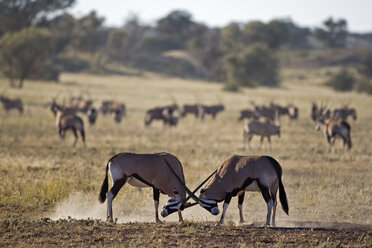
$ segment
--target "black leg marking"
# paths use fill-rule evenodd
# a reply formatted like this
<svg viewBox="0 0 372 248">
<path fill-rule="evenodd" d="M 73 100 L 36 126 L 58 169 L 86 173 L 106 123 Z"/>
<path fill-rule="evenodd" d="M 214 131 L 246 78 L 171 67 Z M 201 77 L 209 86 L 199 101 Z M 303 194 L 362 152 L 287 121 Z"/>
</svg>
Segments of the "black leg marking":
<svg viewBox="0 0 372 248">
<path fill-rule="evenodd" d="M 244 200 L 245 193 L 244 192 L 240 194 L 238 198 L 238 203 L 239 205 L 243 204 Z"/>
<path fill-rule="evenodd" d="M 268 188 L 263 185 L 258 181 L 257 182 L 257 183 L 261 192 L 261 193 L 263 197 L 267 204 L 267 201 L 268 203 L 271 198 L 270 193 Z"/>
<path fill-rule="evenodd" d="M 153 188 L 153 200 L 155 201 L 159 201 L 160 195 L 160 190 L 155 188 L 154 186 Z"/>
<path fill-rule="evenodd" d="M 114 198 L 115 198 L 117 194 L 123 185 L 126 183 L 127 177 L 120 179 L 114 182 L 114 183 L 110 191 L 112 193 L 113 197 Z"/>
</svg>

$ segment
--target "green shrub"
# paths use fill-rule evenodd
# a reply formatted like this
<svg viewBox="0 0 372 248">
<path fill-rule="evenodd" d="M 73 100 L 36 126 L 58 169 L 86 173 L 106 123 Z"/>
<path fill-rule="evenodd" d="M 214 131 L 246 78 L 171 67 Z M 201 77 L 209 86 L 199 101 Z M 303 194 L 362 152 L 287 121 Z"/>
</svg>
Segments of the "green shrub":
<svg viewBox="0 0 372 248">
<path fill-rule="evenodd" d="M 354 76 L 347 71 L 346 69 L 342 69 L 341 71 L 333 75 L 325 84 L 333 88 L 334 90 L 339 91 L 350 91 L 354 88 L 353 87 L 355 80 Z"/>
</svg>

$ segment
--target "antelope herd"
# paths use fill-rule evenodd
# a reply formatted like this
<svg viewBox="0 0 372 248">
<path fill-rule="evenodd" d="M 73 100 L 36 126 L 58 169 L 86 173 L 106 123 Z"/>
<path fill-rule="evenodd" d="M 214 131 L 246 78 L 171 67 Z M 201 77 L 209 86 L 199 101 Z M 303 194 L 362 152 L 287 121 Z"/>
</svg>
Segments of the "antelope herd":
<svg viewBox="0 0 372 248">
<path fill-rule="evenodd" d="M 151 187 L 153 191 L 155 221 L 160 224 L 159 214 L 159 198 L 161 193 L 170 197 L 160 214 L 165 217 L 175 212 L 178 213 L 179 221 L 183 222 L 182 211 L 198 204 L 213 215 L 219 215 L 218 202 L 224 202 L 221 216 L 217 225 L 223 224 L 226 212 L 232 197 L 238 196 L 238 204 L 240 223 L 244 223 L 242 205 L 246 191 L 260 191 L 267 205 L 267 213 L 265 226 L 275 226 L 275 220 L 277 201 L 277 191 L 284 212 L 288 214 L 289 210 L 287 197 L 282 181 L 282 169 L 280 165 L 274 158 L 267 156 L 242 156 L 234 155 L 229 157 L 206 179 L 192 192 L 186 185 L 182 165 L 177 157 L 168 153 L 142 154 L 128 153 L 120 153 L 110 158 L 106 166 L 106 171 L 99 195 L 99 202 L 103 203 L 107 200 L 107 220 L 113 222 L 112 202 L 122 187 L 127 183 L 135 187 Z M 55 96 L 49 106 L 55 117 L 55 122 L 61 142 L 64 140 L 66 131 L 71 130 L 75 137 L 73 145 L 77 143 L 79 133 L 85 147 L 86 138 L 83 116 L 85 115 L 91 127 L 95 124 L 98 116 L 113 116 L 116 123 L 120 123 L 125 115 L 127 110 L 124 103 L 112 100 L 102 101 L 99 107 L 95 107 L 91 97 L 70 97 L 66 104 L 58 104 Z M 296 122 L 299 116 L 299 109 L 292 103 L 284 106 L 271 102 L 267 105 L 258 105 L 251 101 L 249 107 L 241 110 L 237 120 L 246 122 L 243 127 L 243 143 L 251 149 L 251 141 L 254 135 L 260 136 L 260 145 L 266 137 L 271 150 L 271 135 L 281 136 L 281 121 L 283 116 L 288 116 L 289 125 Z M 357 113 L 355 109 L 345 106 L 331 110 L 329 106 L 325 106 L 312 103 L 310 110 L 310 116 L 315 125 L 315 129 L 321 131 L 325 136 L 331 152 L 337 138 L 341 138 L 348 149 L 352 149 L 350 117 L 357 121 Z M 160 121 L 165 126 L 177 126 L 178 122 L 191 114 L 202 123 L 206 120 L 206 116 L 211 115 L 210 121 L 216 122 L 218 114 L 225 110 L 225 106 L 221 104 L 212 105 L 196 104 L 186 104 L 180 107 L 175 103 L 156 107 L 150 109 L 145 112 L 144 124 L 147 128 L 155 121 Z M 23 114 L 23 104 L 21 100 L 9 98 L 0 93 L 0 100 L 6 112 L 15 109 Z M 109 174 L 113 184 L 109 191 L 108 180 Z M 206 183 L 205 187 L 201 189 L 199 197 L 194 194 Z M 188 202 L 191 198 L 193 203 Z"/>
</svg>

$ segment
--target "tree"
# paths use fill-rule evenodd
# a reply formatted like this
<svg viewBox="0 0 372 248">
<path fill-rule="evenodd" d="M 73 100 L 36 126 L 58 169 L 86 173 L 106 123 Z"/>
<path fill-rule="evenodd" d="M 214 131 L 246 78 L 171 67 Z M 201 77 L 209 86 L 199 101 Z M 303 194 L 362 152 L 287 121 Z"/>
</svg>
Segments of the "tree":
<svg viewBox="0 0 372 248">
<path fill-rule="evenodd" d="M 72 42 L 74 47 L 80 50 L 93 53 L 94 52 L 105 44 L 107 38 L 100 30 L 104 21 L 104 17 L 99 17 L 95 11 L 91 11 L 90 13 L 77 20 L 74 27 L 74 32 L 73 34 L 74 38 Z"/>
<path fill-rule="evenodd" d="M 259 44 L 254 45 L 250 46 L 243 49 L 238 52 L 231 53 L 224 58 L 224 66 L 227 77 L 227 83 L 231 85 L 246 86 L 246 87 L 267 86 L 276 86 L 279 84 L 278 73 L 278 61 L 275 55 L 272 50 L 265 45 Z"/>
<path fill-rule="evenodd" d="M 278 20 L 273 20 L 266 24 L 259 21 L 253 21 L 248 23 L 244 25 L 243 32 L 245 43 L 246 44 L 261 43 L 266 45 L 273 49 L 278 49 L 282 45 L 286 43 L 290 38 L 290 33 L 288 27 L 286 23 Z"/>
<path fill-rule="evenodd" d="M 0 33 L 12 32 L 21 30 L 22 28 L 31 26 L 32 25 L 43 25 L 56 16 L 56 13 L 73 5 L 75 0 L 10 0 L 0 0 Z"/>
<path fill-rule="evenodd" d="M 44 29 L 40 29 L 35 27 L 29 27 L 18 32 L 8 33 L 3 36 L 0 40 L 0 70 L 4 76 L 6 76 L 10 81 L 10 86 L 21 88 L 23 85 L 24 80 L 34 75 L 46 65 L 51 56 L 52 51 L 51 38 L 50 32 Z"/>
<path fill-rule="evenodd" d="M 346 43 L 347 31 L 347 24 L 346 20 L 343 19 L 335 20 L 334 21 L 332 17 L 329 18 L 323 22 L 324 27 L 322 28 L 316 28 L 314 33 L 315 37 L 321 41 L 324 45 L 330 48 L 340 48 L 344 47 Z"/>
<path fill-rule="evenodd" d="M 227 53 L 228 53 L 234 50 L 241 48 L 243 43 L 243 38 L 242 31 L 239 24 L 237 23 L 232 23 L 227 26 L 221 29 L 221 33 L 220 46 L 221 50 Z"/>
</svg>

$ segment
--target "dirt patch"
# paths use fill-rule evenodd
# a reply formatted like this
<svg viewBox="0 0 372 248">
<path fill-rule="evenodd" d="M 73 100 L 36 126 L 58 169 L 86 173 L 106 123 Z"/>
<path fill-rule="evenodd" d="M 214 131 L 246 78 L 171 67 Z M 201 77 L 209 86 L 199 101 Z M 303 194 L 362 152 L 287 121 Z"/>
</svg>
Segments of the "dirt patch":
<svg viewBox="0 0 372 248">
<path fill-rule="evenodd" d="M 154 223 L 137 223 L 111 224 L 97 220 L 78 220 L 72 219 L 53 221 L 47 218 L 34 221 L 14 221 L 2 220 L 0 234 L 0 247 L 54 247 L 81 246 L 86 247 L 97 246 L 120 247 L 172 247 L 176 246 L 183 247 L 372 247 L 372 227 L 347 223 L 307 223 L 307 225 L 321 225 L 318 227 L 265 228 L 254 226 L 237 226 L 230 224 L 220 227 L 214 227 L 214 223 L 204 222 L 197 223 L 187 222 L 182 224 L 174 223 L 167 223 L 159 225 Z M 305 223 L 296 223 L 300 225 Z"/>
</svg>

